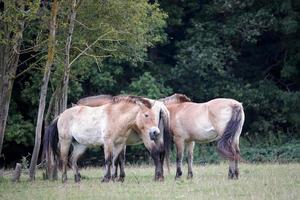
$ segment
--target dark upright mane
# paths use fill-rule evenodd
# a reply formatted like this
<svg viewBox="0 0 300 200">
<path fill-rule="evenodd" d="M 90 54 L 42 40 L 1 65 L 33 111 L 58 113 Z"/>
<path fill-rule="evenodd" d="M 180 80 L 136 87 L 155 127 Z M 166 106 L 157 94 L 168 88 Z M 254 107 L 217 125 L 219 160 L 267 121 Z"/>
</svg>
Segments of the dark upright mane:
<svg viewBox="0 0 300 200">
<path fill-rule="evenodd" d="M 191 102 L 191 99 L 186 96 L 187 95 L 181 94 L 175 94 L 171 95 L 171 96 L 160 99 L 159 100 L 166 104 L 180 103 L 187 102 Z"/>
<path fill-rule="evenodd" d="M 101 100 L 103 99 L 108 100 L 112 100 L 113 96 L 111 95 L 98 95 L 96 96 L 92 96 L 83 98 L 79 100 L 76 104 L 79 105 L 84 105 L 90 102 L 90 101 Z"/>
<path fill-rule="evenodd" d="M 128 96 L 123 95 L 120 95 L 112 97 L 112 101 L 113 103 L 126 102 L 132 103 L 136 104 L 141 103 L 146 106 L 146 107 L 150 109 L 152 106 L 151 102 L 141 97 L 137 96 L 128 95 Z"/>
</svg>

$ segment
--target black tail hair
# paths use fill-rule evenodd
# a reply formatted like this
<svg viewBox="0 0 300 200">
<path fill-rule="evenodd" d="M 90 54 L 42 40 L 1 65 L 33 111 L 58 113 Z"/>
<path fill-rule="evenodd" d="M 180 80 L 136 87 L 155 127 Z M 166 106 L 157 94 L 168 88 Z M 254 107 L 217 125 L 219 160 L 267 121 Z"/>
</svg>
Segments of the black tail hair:
<svg viewBox="0 0 300 200">
<path fill-rule="evenodd" d="M 43 144 L 43 149 L 44 155 L 47 155 L 51 149 L 52 153 L 53 151 L 54 158 L 56 161 L 59 155 L 58 142 L 59 140 L 58 135 L 58 131 L 57 126 L 58 118 L 57 118 L 47 127 L 45 132 Z"/>
<path fill-rule="evenodd" d="M 163 125 L 163 134 L 164 150 L 164 154 L 168 170 L 170 173 L 169 159 L 170 161 L 170 151 L 172 139 L 171 137 L 170 122 L 169 116 L 163 111 L 161 109 L 160 114 L 160 123 L 164 124 Z"/>
<path fill-rule="evenodd" d="M 231 118 L 228 122 L 222 137 L 220 139 L 217 144 L 217 148 L 220 155 L 225 158 L 231 160 L 241 160 L 239 149 L 239 147 L 234 142 L 234 138 L 237 133 L 239 129 L 243 124 L 241 124 L 242 122 L 242 106 L 238 105 L 234 105 L 232 109 L 232 114 Z"/>
</svg>

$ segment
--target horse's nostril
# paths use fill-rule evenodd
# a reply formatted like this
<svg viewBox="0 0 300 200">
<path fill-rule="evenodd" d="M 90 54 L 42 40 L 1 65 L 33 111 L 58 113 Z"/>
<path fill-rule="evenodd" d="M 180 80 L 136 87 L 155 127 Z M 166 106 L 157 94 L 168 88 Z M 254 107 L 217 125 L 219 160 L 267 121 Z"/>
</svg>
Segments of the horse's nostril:
<svg viewBox="0 0 300 200">
<path fill-rule="evenodd" d="M 152 140 L 156 140 L 158 137 L 160 133 L 159 131 L 155 130 L 151 130 L 149 134 L 150 135 L 150 139 Z"/>
</svg>

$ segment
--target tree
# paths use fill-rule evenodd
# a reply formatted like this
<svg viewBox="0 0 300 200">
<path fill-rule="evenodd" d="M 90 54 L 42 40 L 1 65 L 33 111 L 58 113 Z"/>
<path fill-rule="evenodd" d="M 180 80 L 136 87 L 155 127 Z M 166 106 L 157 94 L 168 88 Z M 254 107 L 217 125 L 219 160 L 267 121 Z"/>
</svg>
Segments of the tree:
<svg viewBox="0 0 300 200">
<path fill-rule="evenodd" d="M 0 157 L 1 155 L 2 149 L 5 130 L 9 107 L 12 89 L 18 66 L 19 56 L 21 53 L 21 45 L 23 36 L 24 26 L 25 22 L 33 19 L 36 12 L 37 11 L 38 1 L 33 1 L 29 2 L 25 1 L 12 1 L 6 0 L 4 1 L 0 1 L 1 5 L 0 12 L 1 12 L 0 31 L 0 45 L 1 43 L 0 52 L 0 117 Z"/>
<path fill-rule="evenodd" d="M 43 126 L 44 112 L 45 108 L 49 78 L 50 78 L 50 74 L 54 59 L 55 51 L 56 33 L 56 29 L 57 13 L 59 8 L 59 4 L 57 0 L 54 0 L 51 5 L 51 15 L 49 27 L 48 51 L 47 61 L 45 67 L 43 79 L 40 94 L 39 106 L 37 120 L 35 135 L 35 143 L 33 151 L 30 165 L 29 174 L 30 180 L 34 180 L 35 178 L 35 172 L 40 148 L 41 140 L 41 134 Z"/>
</svg>

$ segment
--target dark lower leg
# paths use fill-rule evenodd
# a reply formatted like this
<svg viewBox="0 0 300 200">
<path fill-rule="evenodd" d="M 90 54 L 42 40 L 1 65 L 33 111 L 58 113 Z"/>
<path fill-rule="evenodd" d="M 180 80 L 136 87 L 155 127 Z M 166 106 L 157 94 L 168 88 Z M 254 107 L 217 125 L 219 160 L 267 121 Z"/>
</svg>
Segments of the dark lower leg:
<svg viewBox="0 0 300 200">
<path fill-rule="evenodd" d="M 64 160 L 62 162 L 62 181 L 64 184 L 67 180 L 67 162 L 68 161 Z"/>
<path fill-rule="evenodd" d="M 120 156 L 118 156 L 115 161 L 114 164 L 114 170 L 113 168 L 114 173 L 112 177 L 113 182 L 118 176 L 118 167 L 120 162 L 119 157 Z"/>
<path fill-rule="evenodd" d="M 81 181 L 81 174 L 79 172 L 77 162 L 76 162 L 72 164 L 73 166 L 73 170 L 75 171 L 74 178 L 74 179 L 76 183 Z"/>
<path fill-rule="evenodd" d="M 238 179 L 239 177 L 239 171 L 238 164 L 238 160 L 235 160 L 235 179 Z"/>
<path fill-rule="evenodd" d="M 155 166 L 155 173 L 154 180 L 157 181 L 161 180 L 162 174 L 161 169 L 161 165 L 159 151 L 155 148 L 154 147 L 151 151 L 151 156 L 154 162 Z"/>
<path fill-rule="evenodd" d="M 112 158 L 110 157 L 111 158 L 107 158 L 105 161 L 106 170 L 105 168 L 105 174 L 102 180 L 102 182 L 109 182 L 111 178 L 111 168 L 110 170 L 112 162 Z"/>
<path fill-rule="evenodd" d="M 123 182 L 125 178 L 125 147 L 121 152 L 119 156 L 119 160 L 120 174 L 118 181 Z"/>
<path fill-rule="evenodd" d="M 176 174 L 175 179 L 180 178 L 182 175 L 182 164 L 184 149 L 184 143 L 182 142 L 177 142 L 176 144 L 177 152 L 176 163 L 177 167 L 176 170 Z"/>
<path fill-rule="evenodd" d="M 232 160 L 234 161 L 230 161 L 229 165 L 228 178 L 231 179 L 238 179 L 239 173 L 238 165 L 238 161 L 236 160 Z"/>
<path fill-rule="evenodd" d="M 193 156 L 194 142 L 192 142 L 188 144 L 188 174 L 187 178 L 189 179 L 193 178 L 193 173 L 192 169 L 193 161 Z"/>
<path fill-rule="evenodd" d="M 163 168 L 164 164 L 165 153 L 163 152 L 161 152 L 160 155 L 160 161 L 161 165 L 160 163 L 161 171 L 161 180 L 164 180 L 164 172 Z"/>
</svg>

